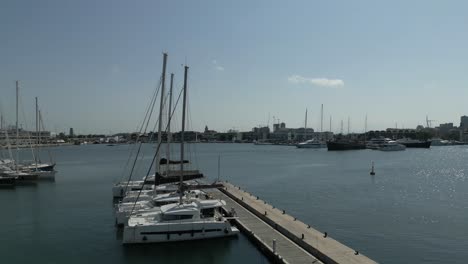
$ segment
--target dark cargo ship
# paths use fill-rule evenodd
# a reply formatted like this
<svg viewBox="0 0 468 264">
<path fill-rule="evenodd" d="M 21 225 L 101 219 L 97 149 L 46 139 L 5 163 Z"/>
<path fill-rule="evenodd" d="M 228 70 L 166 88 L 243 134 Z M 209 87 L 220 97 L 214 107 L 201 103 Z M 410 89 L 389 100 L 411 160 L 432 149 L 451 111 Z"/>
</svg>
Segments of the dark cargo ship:
<svg viewBox="0 0 468 264">
<path fill-rule="evenodd" d="M 327 147 L 329 151 L 351 150 L 366 149 L 366 146 L 364 142 L 347 140 L 338 140 L 334 141 L 328 141 L 327 143 Z"/>
</svg>

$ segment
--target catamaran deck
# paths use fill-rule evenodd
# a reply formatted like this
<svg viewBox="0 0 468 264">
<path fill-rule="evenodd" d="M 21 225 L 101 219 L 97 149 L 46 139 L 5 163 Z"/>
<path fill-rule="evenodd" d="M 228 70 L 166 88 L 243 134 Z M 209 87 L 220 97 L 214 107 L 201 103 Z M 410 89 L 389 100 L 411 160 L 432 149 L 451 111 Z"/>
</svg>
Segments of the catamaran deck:
<svg viewBox="0 0 468 264">
<path fill-rule="evenodd" d="M 348 263 L 352 264 L 363 263 L 377 263 L 367 257 L 316 230 L 292 216 L 277 208 L 229 183 L 223 183 L 225 187 L 210 193 L 213 197 L 225 200 L 226 202 L 225 210 L 230 211 L 233 207 L 238 217 L 235 221 L 241 230 L 258 245 L 263 252 L 275 262 L 294 263 Z M 276 250 L 273 249 L 273 240 L 276 240 Z"/>
</svg>

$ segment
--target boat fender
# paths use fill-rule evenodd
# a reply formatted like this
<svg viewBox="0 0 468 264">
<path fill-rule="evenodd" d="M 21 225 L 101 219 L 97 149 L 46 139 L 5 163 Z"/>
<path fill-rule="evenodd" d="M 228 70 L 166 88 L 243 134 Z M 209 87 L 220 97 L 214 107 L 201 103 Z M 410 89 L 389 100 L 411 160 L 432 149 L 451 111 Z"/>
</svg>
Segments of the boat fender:
<svg viewBox="0 0 468 264">
<path fill-rule="evenodd" d="M 356 250 L 354 254 L 355 255 L 359 255 L 359 251 Z"/>
<path fill-rule="evenodd" d="M 324 236 L 322 237 L 326 238 L 328 236 L 327 232 L 324 232 Z"/>
<path fill-rule="evenodd" d="M 167 236 L 167 240 L 170 240 L 170 234 L 168 232 Z"/>
<path fill-rule="evenodd" d="M 147 237 L 145 236 L 143 236 L 142 239 L 143 241 L 147 241 Z"/>
<path fill-rule="evenodd" d="M 194 231 L 192 229 L 191 231 L 191 235 L 193 238 L 194 235 Z"/>
<path fill-rule="evenodd" d="M 304 238 L 304 234 L 302 234 L 301 237 L 302 241 Z"/>
<path fill-rule="evenodd" d="M 282 210 L 282 214 L 285 214 L 285 210 Z"/>
<path fill-rule="evenodd" d="M 225 228 L 224 231 L 225 234 L 228 234 L 229 232 L 227 228 Z"/>
</svg>

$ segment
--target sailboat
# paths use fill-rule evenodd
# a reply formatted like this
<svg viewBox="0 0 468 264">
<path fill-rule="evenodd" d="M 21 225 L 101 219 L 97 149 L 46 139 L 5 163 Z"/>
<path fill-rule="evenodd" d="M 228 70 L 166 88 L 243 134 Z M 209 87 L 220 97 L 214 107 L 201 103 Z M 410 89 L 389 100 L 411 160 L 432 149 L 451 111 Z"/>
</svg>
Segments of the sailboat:
<svg viewBox="0 0 468 264">
<path fill-rule="evenodd" d="M 314 138 L 314 139 L 307 140 L 296 145 L 297 148 L 322 148 L 326 147 L 326 144 L 325 144 L 319 140 L 318 140 Z M 306 108 L 305 119 L 304 137 L 306 140 L 307 126 L 307 110 Z M 322 124 L 323 122 L 323 104 L 322 106 Z"/>
<path fill-rule="evenodd" d="M 52 179 L 55 177 L 55 173 L 54 169 L 55 165 L 54 163 L 40 163 L 38 159 L 37 150 L 35 155 L 33 147 L 31 143 L 31 139 L 29 137 L 29 142 L 33 156 L 35 161 L 31 163 L 20 162 L 19 155 L 19 132 L 18 119 L 19 97 L 19 81 L 16 81 L 16 155 L 15 166 L 16 174 L 18 174 L 18 177 L 25 179 Z M 36 118 L 38 116 L 37 97 L 36 99 Z M 40 125 L 37 122 L 36 125 Z M 38 122 L 38 119 L 35 120 Z"/>
<path fill-rule="evenodd" d="M 190 163 L 186 160 L 180 161 L 175 161 L 170 159 L 170 145 L 171 141 L 170 122 L 171 119 L 169 117 L 167 127 L 167 151 L 166 158 L 160 158 L 159 152 L 157 154 L 156 161 L 156 171 L 153 175 L 146 177 L 142 180 L 132 180 L 122 181 L 115 184 L 112 189 L 113 197 L 118 199 L 122 198 L 126 199 L 129 196 L 142 196 L 138 193 L 143 190 L 148 196 L 155 195 L 157 185 L 178 182 L 180 173 L 179 171 L 173 171 L 173 166 L 182 163 Z M 158 145 L 162 144 L 162 117 L 164 102 L 165 75 L 166 73 L 166 56 L 163 61 L 163 70 L 161 78 L 161 94 L 159 118 L 158 131 Z M 184 181 L 198 179 L 205 176 L 197 170 L 185 170 L 182 172 Z M 172 91 L 174 74 L 171 74 L 171 78 L 169 98 L 169 116 L 171 116 L 172 110 Z"/>
<path fill-rule="evenodd" d="M 239 230 L 231 225 L 221 212 L 221 208 L 227 204 L 221 200 L 188 200 L 184 199 L 183 171 L 184 171 L 184 143 L 187 83 L 188 67 L 185 65 L 184 80 L 182 120 L 180 162 L 179 202 L 162 206 L 155 210 L 148 212 L 129 216 L 127 227 L 126 225 L 123 232 L 123 244 L 168 242 L 192 240 L 230 236 L 239 234 Z"/>
</svg>

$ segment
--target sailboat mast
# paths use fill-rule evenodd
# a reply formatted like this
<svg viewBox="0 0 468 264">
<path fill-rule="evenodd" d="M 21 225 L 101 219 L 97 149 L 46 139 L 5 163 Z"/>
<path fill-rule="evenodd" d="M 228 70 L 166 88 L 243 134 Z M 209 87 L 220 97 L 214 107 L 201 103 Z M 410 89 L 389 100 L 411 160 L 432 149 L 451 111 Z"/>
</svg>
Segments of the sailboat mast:
<svg viewBox="0 0 468 264">
<path fill-rule="evenodd" d="M 167 58 L 167 53 L 163 53 L 163 66 L 162 75 L 161 90 L 160 109 L 159 113 L 158 130 L 158 144 L 159 146 L 162 142 L 162 122 L 164 101 L 165 83 L 166 70 Z M 156 169 L 155 176 L 159 171 L 160 173 L 160 155 L 158 151 L 156 158 L 155 171 Z"/>
<path fill-rule="evenodd" d="M 182 186 L 183 182 L 184 164 L 184 140 L 185 126 L 186 104 L 187 84 L 187 78 L 189 66 L 185 66 L 184 69 L 184 86 L 183 97 L 182 118 L 181 140 L 180 147 L 181 145 L 180 154 L 181 158 L 180 165 L 180 182 L 179 199 L 179 203 L 182 204 L 183 192 Z"/>
<path fill-rule="evenodd" d="M 321 106 L 321 134 L 323 131 L 323 103 Z"/>
<path fill-rule="evenodd" d="M 329 131 L 332 132 L 332 118 L 330 115 L 329 124 Z"/>
<path fill-rule="evenodd" d="M 38 139 L 39 133 L 38 133 L 39 131 L 39 127 L 38 129 L 39 124 L 38 119 L 38 97 L 35 97 L 35 110 L 36 126 L 36 143 L 37 145 L 40 144 L 39 137 Z"/>
<path fill-rule="evenodd" d="M 349 136 L 350 132 L 350 118 L 348 115 L 348 120 L 347 133 Z"/>
<path fill-rule="evenodd" d="M 19 156 L 19 135 L 18 116 L 19 98 L 19 81 L 16 81 L 16 160 L 15 164 L 16 166 L 16 170 L 18 170 Z"/>
<path fill-rule="evenodd" d="M 39 144 L 41 144 L 42 140 L 41 135 L 41 131 L 42 131 L 40 123 L 41 117 L 41 112 L 42 111 L 38 110 L 38 117 L 39 121 L 38 130 L 38 136 Z"/>
<path fill-rule="evenodd" d="M 171 132 L 171 123 L 172 105 L 172 101 L 173 83 L 174 75 L 175 74 L 171 73 L 170 85 L 169 96 L 168 116 L 167 140 L 166 147 L 167 145 L 166 151 L 167 167 L 167 171 L 169 171 L 170 157 L 170 152 Z"/>
<path fill-rule="evenodd" d="M 307 135 L 306 137 L 307 133 L 307 109 L 306 107 L 305 118 L 305 125 L 304 136 L 304 140 L 307 140 Z"/>
</svg>

